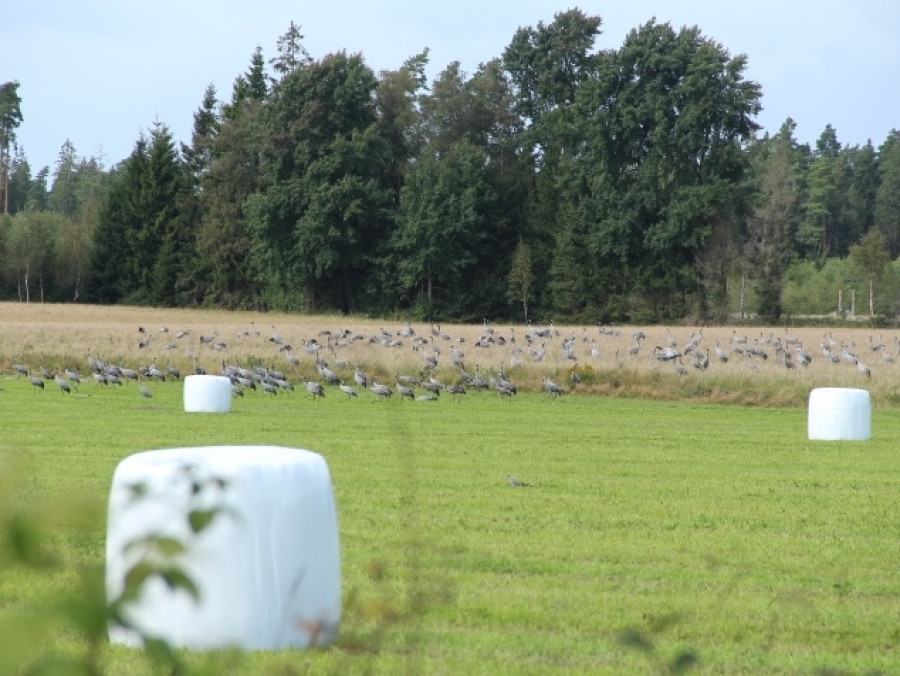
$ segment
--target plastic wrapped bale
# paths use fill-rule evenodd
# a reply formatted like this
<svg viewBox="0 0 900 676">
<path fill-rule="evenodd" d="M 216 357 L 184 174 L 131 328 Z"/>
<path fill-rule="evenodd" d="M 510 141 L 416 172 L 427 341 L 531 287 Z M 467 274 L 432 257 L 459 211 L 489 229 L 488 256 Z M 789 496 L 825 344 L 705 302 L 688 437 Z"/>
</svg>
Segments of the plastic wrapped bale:
<svg viewBox="0 0 900 676">
<path fill-rule="evenodd" d="M 341 613 L 340 551 L 336 510 L 328 466 L 322 455 L 304 450 L 270 446 L 222 446 L 157 450 L 137 453 L 121 461 L 114 472 L 109 503 L 106 550 L 106 592 L 111 602 L 123 599 L 120 623 L 110 624 L 110 642 L 139 647 L 145 638 L 161 638 L 174 647 L 205 649 L 235 647 L 251 651 L 328 644 L 336 635 Z"/>
<path fill-rule="evenodd" d="M 869 392 L 861 389 L 845 388 L 816 388 L 811 391 L 809 399 L 808 420 L 808 437 L 812 440 L 868 440 L 871 436 L 871 400 Z"/>
<path fill-rule="evenodd" d="M 221 413 L 230 411 L 232 391 L 230 379 L 224 376 L 200 375 L 190 375 L 184 378 L 184 411 L 189 412 L 200 412 Z"/>
</svg>

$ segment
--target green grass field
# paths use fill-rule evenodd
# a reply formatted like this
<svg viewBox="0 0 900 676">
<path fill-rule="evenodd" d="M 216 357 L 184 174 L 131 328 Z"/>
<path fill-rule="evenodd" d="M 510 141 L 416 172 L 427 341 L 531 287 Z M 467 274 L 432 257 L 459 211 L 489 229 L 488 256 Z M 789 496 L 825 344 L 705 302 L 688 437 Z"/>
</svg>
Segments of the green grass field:
<svg viewBox="0 0 900 676">
<path fill-rule="evenodd" d="M 805 409 L 705 405 L 573 395 L 551 401 L 534 393 L 503 400 L 487 392 L 433 402 L 377 401 L 367 393 L 352 401 L 333 388 L 317 403 L 299 391 L 268 398 L 257 392 L 234 401 L 230 414 L 184 414 L 181 383 L 156 384 L 154 399 L 143 399 L 134 383 L 115 390 L 87 383 L 69 397 L 53 389 L 38 391 L 24 379 L 0 379 L 4 521 L 23 513 L 40 525 L 47 567 L 27 566 L 0 558 L 0 671 L 23 668 L 29 657 L 82 655 L 87 648 L 69 624 L 36 626 L 21 621 L 46 605 L 79 595 L 79 567 L 103 565 L 106 501 L 113 471 L 122 457 L 147 449 L 215 444 L 274 444 L 320 451 L 329 463 L 339 511 L 345 603 L 342 630 L 335 646 L 313 651 L 186 656 L 188 665 L 209 673 L 433 673 L 440 674 L 645 673 L 689 666 L 706 673 L 777 672 L 888 673 L 900 668 L 900 521 L 899 410 L 874 410 L 871 442 L 812 442 L 807 439 Z M 154 665 L 137 651 L 106 645 L 97 659 L 107 673 L 154 673 Z M 44 637 L 25 651 L 10 647 L 31 635 Z M 509 473 L 531 484 L 517 489 L 505 481 Z"/>
</svg>

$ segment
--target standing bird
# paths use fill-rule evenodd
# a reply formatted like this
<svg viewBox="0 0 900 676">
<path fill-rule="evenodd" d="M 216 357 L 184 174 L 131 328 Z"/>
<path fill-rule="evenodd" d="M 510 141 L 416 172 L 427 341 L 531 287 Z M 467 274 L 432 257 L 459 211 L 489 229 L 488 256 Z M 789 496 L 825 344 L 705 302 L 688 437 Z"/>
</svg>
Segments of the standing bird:
<svg viewBox="0 0 900 676">
<path fill-rule="evenodd" d="M 565 389 L 553 381 L 543 376 L 542 380 L 545 388 L 550 398 L 557 397 L 565 393 Z"/>
<path fill-rule="evenodd" d="M 62 392 L 66 394 L 70 394 L 71 388 L 68 382 L 62 377 L 58 375 L 54 376 L 55 382 Z"/>
<path fill-rule="evenodd" d="M 721 362 L 726 363 L 728 360 L 728 353 L 720 346 L 719 341 L 716 341 L 715 350 L 716 358 Z"/>
<path fill-rule="evenodd" d="M 373 381 L 369 389 L 380 399 L 384 399 L 392 397 L 393 392 L 388 386 L 380 384 L 374 381 Z"/>
<path fill-rule="evenodd" d="M 315 402 L 317 397 L 320 398 L 325 398 L 325 393 L 324 388 L 319 382 L 308 380 L 306 380 L 306 388 L 310 396 L 312 396 Z"/>
<path fill-rule="evenodd" d="M 80 375 L 75 371 L 66 368 L 64 372 L 70 383 L 74 385 L 77 389 L 78 385 L 80 385 L 81 381 Z"/>
<path fill-rule="evenodd" d="M 344 380 L 340 380 L 340 388 L 342 392 L 348 396 L 348 398 L 355 398 L 359 396 L 357 390 L 350 386 L 344 384 Z"/>
</svg>

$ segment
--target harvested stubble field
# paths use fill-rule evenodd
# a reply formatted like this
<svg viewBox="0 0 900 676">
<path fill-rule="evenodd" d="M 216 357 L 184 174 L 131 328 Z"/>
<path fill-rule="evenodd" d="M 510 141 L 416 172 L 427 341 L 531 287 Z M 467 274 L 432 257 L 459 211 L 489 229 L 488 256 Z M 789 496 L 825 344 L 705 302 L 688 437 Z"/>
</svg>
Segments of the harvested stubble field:
<svg viewBox="0 0 900 676">
<path fill-rule="evenodd" d="M 118 461 L 135 451 L 189 445 L 270 444 L 317 449 L 328 461 L 338 502 L 345 601 L 343 626 L 334 647 L 304 652 L 184 655 L 187 667 L 207 673 L 435 673 L 440 674 L 661 673 L 691 666 L 704 673 L 891 673 L 898 668 L 900 512 L 896 441 L 900 434 L 900 411 L 894 408 L 896 332 L 834 329 L 838 355 L 842 343 L 870 367 L 870 378 L 849 362 L 823 359 L 823 330 L 746 329 L 747 342 L 734 342 L 735 328 L 663 327 L 531 327 L 548 333 L 528 340 L 529 327 L 440 326 L 449 339 L 431 335 L 432 326 L 350 318 L 149 309 L 0 304 L 0 513 L 4 525 L 28 523 L 43 535 L 37 564 L 25 565 L 0 546 L 0 673 L 16 673 L 49 652 L 58 659 L 92 657 L 103 673 L 158 673 L 155 664 L 129 649 L 104 645 L 96 654 L 65 613 L 86 603 L 79 571 L 103 569 L 106 495 Z M 291 379 L 321 378 L 310 349 L 315 340 L 325 345 L 318 354 L 349 383 L 356 367 L 392 387 L 398 374 L 424 376 L 426 354 L 438 357 L 431 374 L 447 384 L 460 380 L 450 352 L 459 349 L 467 371 L 498 375 L 501 368 L 520 390 L 513 398 L 469 388 L 466 395 L 429 402 L 378 399 L 362 389 L 354 400 L 327 384 L 325 400 L 311 400 L 301 386 L 294 392 L 245 392 L 227 416 L 183 413 L 180 381 L 145 382 L 155 396 L 145 400 L 134 382 L 111 388 L 89 381 L 88 358 L 133 368 L 153 363 L 218 372 L 223 362 L 280 368 Z M 873 439 L 868 442 L 811 442 L 806 437 L 806 401 L 811 387 L 864 386 L 873 395 Z M 87 381 L 67 396 L 50 379 L 42 392 L 13 371 L 12 366 L 79 369 Z M 679 352 L 700 333 L 699 353 L 711 355 L 707 369 L 695 368 L 692 351 L 681 358 L 686 375 L 651 354 L 673 338 Z M 775 338 L 796 355 L 796 338 L 814 357 L 809 367 L 776 364 Z M 542 388 L 545 376 L 567 387 L 566 395 L 551 400 Z M 348 344 L 329 347 L 326 332 L 347 332 Z M 69 621 L 53 623 L 37 611 L 60 609 Z M 295 365 L 271 338 L 277 333 L 300 362 Z M 637 355 L 629 354 L 638 330 L 647 335 Z M 726 363 L 715 359 L 715 342 L 731 353 Z M 746 348 L 758 343 L 768 358 L 747 356 Z M 414 350 L 414 336 L 397 335 L 411 327 L 425 342 Z M 530 486 L 511 487 L 505 475 L 514 474 Z M 569 336 L 575 360 L 563 354 Z"/>
</svg>

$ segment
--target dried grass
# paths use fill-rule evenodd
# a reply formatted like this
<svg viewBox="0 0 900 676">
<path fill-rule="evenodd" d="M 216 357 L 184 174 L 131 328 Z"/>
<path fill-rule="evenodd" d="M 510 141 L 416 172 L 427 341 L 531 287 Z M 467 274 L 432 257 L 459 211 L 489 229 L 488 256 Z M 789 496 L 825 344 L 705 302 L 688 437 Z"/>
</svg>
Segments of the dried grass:
<svg viewBox="0 0 900 676">
<path fill-rule="evenodd" d="M 770 406 L 802 406 L 813 387 L 861 387 L 869 390 L 876 406 L 900 405 L 895 383 L 900 375 L 900 332 L 859 328 L 762 328 L 655 326 L 610 328 L 594 326 L 495 326 L 488 334 L 486 325 L 439 325 L 336 316 L 222 311 L 210 309 L 164 309 L 140 307 L 0 303 L 0 371 L 11 372 L 13 363 L 22 363 L 32 369 L 69 367 L 86 370 L 89 356 L 132 367 L 154 362 L 171 364 L 188 373 L 197 365 L 214 374 L 223 363 L 260 363 L 295 376 L 316 377 L 315 356 L 326 360 L 341 376 L 350 379 L 356 365 L 384 383 L 392 384 L 397 374 L 432 375 L 444 382 L 458 382 L 461 372 L 450 360 L 452 350 L 461 351 L 467 372 L 498 373 L 502 368 L 522 390 L 541 390 L 543 378 L 551 378 L 569 390 L 609 396 L 642 397 Z M 706 370 L 695 368 L 691 353 L 674 362 L 662 362 L 653 357 L 653 347 L 674 343 L 679 352 L 697 335 L 701 354 L 710 353 Z M 833 363 L 822 355 L 822 344 L 827 338 L 851 349 L 870 370 L 870 378 L 849 362 Z M 787 346 L 792 355 L 796 340 L 813 356 L 810 366 L 789 368 L 776 362 L 775 340 Z M 749 344 L 766 349 L 768 360 L 736 353 L 734 338 L 743 332 Z M 289 363 L 288 353 L 271 340 L 276 333 L 300 360 L 299 367 Z M 717 343 L 731 354 L 727 363 L 718 361 L 713 350 Z M 638 331 L 646 336 L 636 354 L 630 354 Z M 438 368 L 427 370 L 425 357 L 433 354 L 438 357 Z M 574 359 L 563 355 L 564 340 L 571 340 Z M 529 331 L 548 330 L 549 335 L 528 340 Z M 201 343 L 199 336 L 216 336 L 212 344 Z M 543 346 L 545 354 L 540 362 L 532 355 Z M 316 341 L 325 347 L 315 352 L 307 348 Z M 480 337 L 495 341 L 479 348 Z M 572 372 L 577 373 L 582 383 L 573 385 Z M 338 333 L 345 332 L 347 339 L 336 343 Z M 600 350 L 600 358 L 592 357 L 592 346 Z M 398 344 L 387 348 L 386 335 Z M 189 332 L 181 340 L 175 337 L 177 331 Z M 676 364 L 688 371 L 683 375 L 676 372 Z M 400 335 L 412 328 L 416 337 Z M 212 349 L 214 343 L 225 343 L 221 350 Z M 425 340 L 416 347 L 414 338 Z"/>
</svg>

